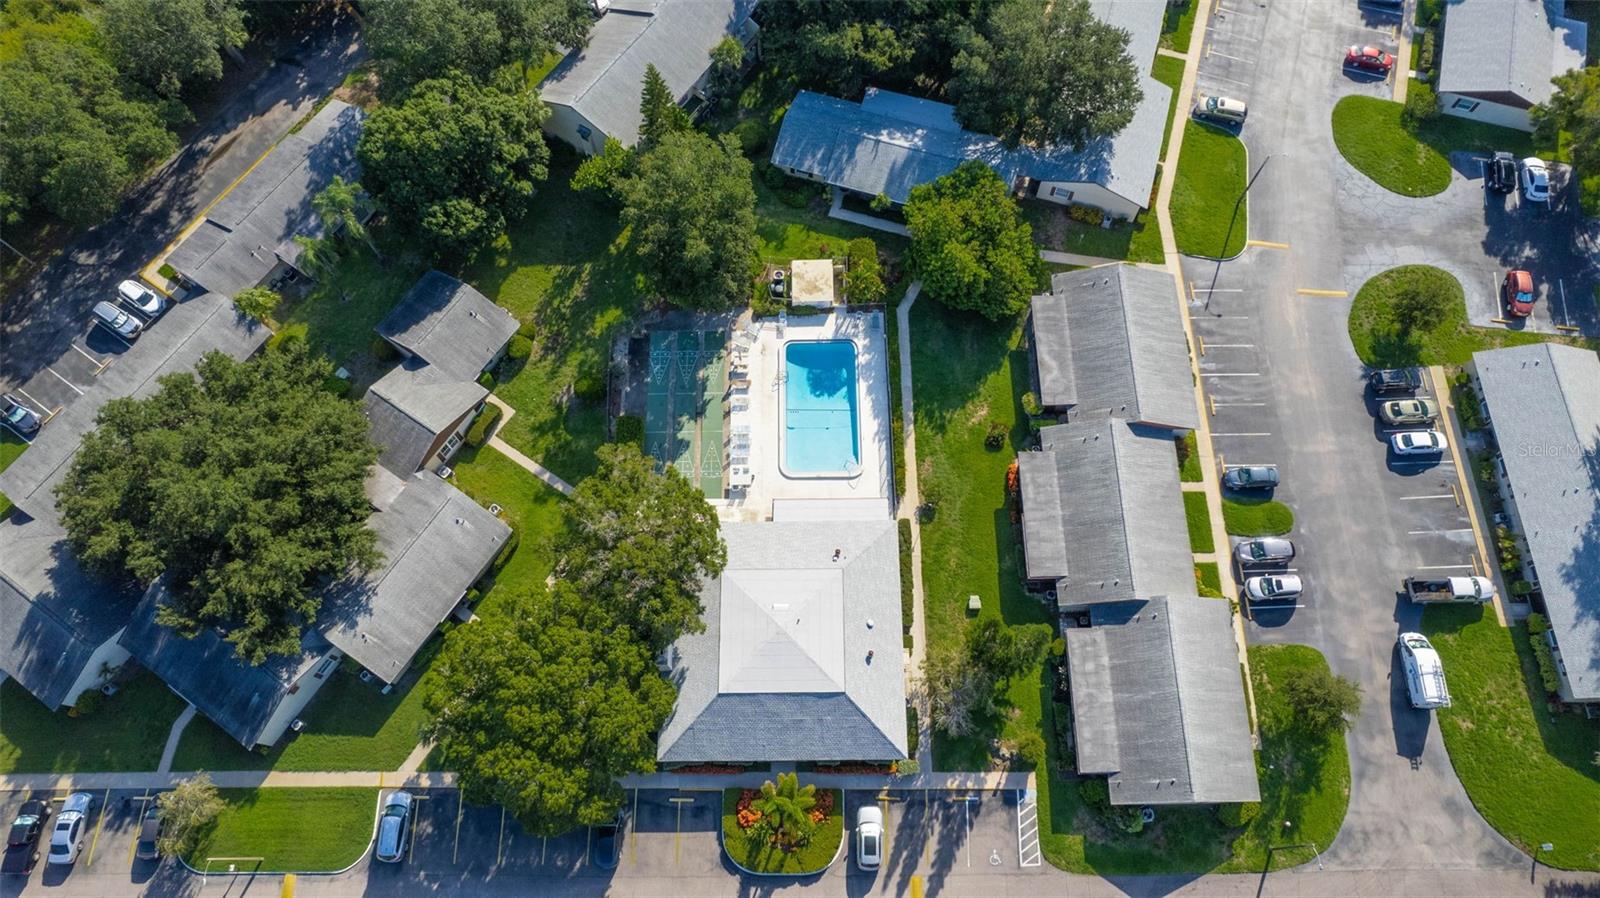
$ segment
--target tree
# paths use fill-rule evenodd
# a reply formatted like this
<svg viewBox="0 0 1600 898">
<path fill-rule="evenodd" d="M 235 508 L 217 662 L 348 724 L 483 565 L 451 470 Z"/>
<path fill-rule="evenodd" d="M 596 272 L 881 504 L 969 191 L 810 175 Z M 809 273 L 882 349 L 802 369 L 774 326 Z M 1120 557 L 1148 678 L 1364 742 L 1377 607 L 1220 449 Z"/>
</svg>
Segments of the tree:
<svg viewBox="0 0 1600 898">
<path fill-rule="evenodd" d="M 965 32 L 948 88 L 957 105 L 957 118 L 969 129 L 998 136 L 1008 145 L 1066 145 L 1080 151 L 1092 138 L 1114 135 L 1130 122 L 1142 99 L 1139 64 L 1127 53 L 1129 33 L 1097 19 L 1086 0 L 1005 0 L 991 10 L 985 26 Z"/>
<path fill-rule="evenodd" d="M 381 105 L 367 119 L 356 150 L 368 191 L 395 218 L 418 232 L 440 257 L 465 256 L 503 233 L 508 222 L 518 220 L 527 210 L 536 185 L 546 177 L 549 152 L 539 128 L 549 112 L 534 92 L 479 85 L 458 71 L 450 76 L 418 84 L 400 105 Z"/>
<path fill-rule="evenodd" d="M 907 262 L 930 296 L 955 308 L 973 310 L 995 320 L 1017 315 L 1033 293 L 1040 264 L 1029 224 L 1024 220 L 1004 181 L 982 161 L 971 160 L 934 182 L 915 186 L 903 211 L 912 237 Z"/>
<path fill-rule="evenodd" d="M 758 259 L 752 163 L 742 155 L 737 139 L 728 134 L 718 141 L 693 131 L 668 134 L 659 145 L 639 156 L 638 174 L 625 185 L 623 218 L 632 228 L 632 242 L 653 285 L 673 303 L 692 309 L 720 309 L 748 302 Z"/>
<path fill-rule="evenodd" d="M 1348 719 L 1359 712 L 1361 701 L 1361 687 L 1344 677 L 1334 675 L 1328 668 L 1319 666 L 1314 668 L 1297 668 L 1289 671 L 1281 685 L 1285 699 L 1298 723 L 1308 732 L 1318 734 L 1341 731 L 1349 725 Z"/>
<path fill-rule="evenodd" d="M 652 653 L 572 584 L 560 582 L 546 595 L 512 594 L 506 612 L 455 629 L 433 668 L 434 686 L 423 701 L 432 718 L 426 730 L 459 775 L 466 800 L 478 804 L 502 803 L 534 835 L 554 835 L 575 827 L 610 821 L 624 799 L 617 777 L 654 770 L 655 738 L 673 708 L 675 689 L 657 673 Z"/>
<path fill-rule="evenodd" d="M 710 83 L 712 95 L 721 98 L 731 97 L 733 90 L 737 85 L 746 54 L 745 48 L 738 40 L 731 36 L 726 36 L 710 51 L 711 67 Z"/>
<path fill-rule="evenodd" d="M 635 151 L 622 145 L 616 138 L 607 137 L 602 152 L 598 155 L 588 157 L 579 164 L 570 181 L 570 185 L 574 190 L 587 191 L 600 191 L 612 201 L 621 202 L 627 180 L 632 174 L 636 161 Z"/>
<path fill-rule="evenodd" d="M 382 258 L 362 219 L 365 201 L 362 186 L 357 182 L 346 182 L 340 175 L 334 175 L 328 186 L 313 197 L 312 205 L 328 233 L 338 231 L 351 238 L 364 241 L 375 257 Z"/>
<path fill-rule="evenodd" d="M 991 680 L 1002 686 L 1008 686 L 1012 679 L 1038 666 L 1054 634 L 1048 625 L 1006 625 L 999 617 L 987 616 L 977 618 L 969 624 L 966 639 L 967 650 L 975 667 Z"/>
<path fill-rule="evenodd" d="M 310 357 L 303 341 L 287 341 L 278 350 L 241 362 L 219 352 L 208 353 L 191 372 L 166 375 L 155 393 L 145 398 L 117 398 L 105 403 L 55 493 L 63 524 L 78 560 L 102 576 L 149 586 L 161 578 L 166 591 L 157 620 L 190 636 L 205 627 L 220 627 L 240 658 L 257 665 L 271 655 L 298 651 L 302 631 L 314 622 L 327 581 L 372 565 L 377 558 L 364 482 L 376 455 L 359 405 L 322 388 L 333 367 L 326 359 Z"/>
<path fill-rule="evenodd" d="M 922 676 L 918 687 L 926 698 L 930 711 L 930 722 L 933 727 L 954 738 L 960 738 L 976 733 L 981 718 L 992 709 L 993 686 L 973 662 L 962 645 L 935 644 L 924 657 Z"/>
<path fill-rule="evenodd" d="M 332 271 L 340 256 L 340 247 L 337 242 L 326 235 L 315 237 L 302 234 L 293 235 L 293 242 L 301 249 L 295 261 L 295 267 L 302 272 L 315 277 Z"/>
<path fill-rule="evenodd" d="M 857 304 L 872 304 L 882 300 L 886 292 L 881 275 L 881 268 L 875 243 L 870 238 L 862 237 L 850 241 L 848 248 L 848 265 L 844 278 L 846 296 L 849 302 Z"/>
<path fill-rule="evenodd" d="M 240 291 L 234 298 L 235 305 L 245 314 L 261 322 L 267 322 L 281 301 L 281 295 L 268 288 L 257 286 Z"/>
<path fill-rule="evenodd" d="M 760 789 L 760 797 L 751 803 L 762 815 L 762 823 L 770 827 L 772 837 L 780 846 L 797 847 L 806 844 L 814 833 L 817 825 L 811 819 L 810 812 L 817 802 L 815 797 L 816 785 L 810 784 L 800 787 L 796 772 L 778 773 L 776 784 L 771 780 L 764 781 Z"/>
<path fill-rule="evenodd" d="M 599 471 L 582 481 L 563 510 L 565 529 L 556 539 L 555 575 L 634 633 L 655 654 L 686 632 L 698 632 L 704 629 L 699 593 L 704 579 L 719 576 L 726 562 L 726 550 L 720 536 L 718 518 L 697 488 L 671 466 L 657 474 L 652 463 L 633 445 L 611 444 L 598 449 Z"/>
<path fill-rule="evenodd" d="M 668 135 L 690 129 L 690 122 L 687 114 L 680 105 L 657 68 L 652 64 L 647 64 L 641 97 L 641 121 L 638 144 L 640 151 L 648 151 Z"/>
<path fill-rule="evenodd" d="M 1404 282 L 1398 286 L 1391 303 L 1391 316 L 1397 326 L 1406 333 L 1430 329 L 1438 324 L 1449 312 L 1452 296 L 1444 290 L 1438 289 L 1436 284 L 1421 282 Z"/>
<path fill-rule="evenodd" d="M 208 773 L 201 771 L 176 784 L 173 789 L 157 794 L 156 802 L 162 827 L 156 846 L 159 854 L 165 857 L 183 857 L 191 851 L 200 837 L 214 822 L 226 805 Z"/>
<path fill-rule="evenodd" d="M 992 5 L 991 1 L 952 3 L 941 0 L 900 0 L 894 3 L 863 3 L 852 0 L 764 0 L 761 7 L 763 57 L 778 71 L 797 80 L 803 86 L 840 96 L 856 97 L 866 85 L 920 92 L 941 87 L 949 77 L 950 64 L 957 52 L 956 40 L 962 33 L 981 23 Z"/>
<path fill-rule="evenodd" d="M 593 21 L 592 6 L 584 0 L 381 0 L 365 4 L 366 16 L 365 41 L 378 65 L 384 93 L 395 97 L 421 82 L 445 76 L 454 69 L 480 82 L 488 82 L 498 69 L 516 62 L 526 67 L 558 46 L 576 50 L 586 46 Z"/>
<path fill-rule="evenodd" d="M 1554 78 L 1555 91 L 1547 102 L 1534 106 L 1530 114 L 1540 140 L 1552 145 L 1558 143 L 1569 150 L 1574 170 L 1580 178 L 1580 194 L 1584 211 L 1591 216 L 1600 216 L 1600 65 L 1567 72 Z"/>
<path fill-rule="evenodd" d="M 222 52 L 236 53 L 248 38 L 244 13 L 236 0 L 106 0 L 101 20 L 107 48 L 121 71 L 165 97 L 174 98 L 195 82 L 220 80 L 223 72 Z"/>
</svg>

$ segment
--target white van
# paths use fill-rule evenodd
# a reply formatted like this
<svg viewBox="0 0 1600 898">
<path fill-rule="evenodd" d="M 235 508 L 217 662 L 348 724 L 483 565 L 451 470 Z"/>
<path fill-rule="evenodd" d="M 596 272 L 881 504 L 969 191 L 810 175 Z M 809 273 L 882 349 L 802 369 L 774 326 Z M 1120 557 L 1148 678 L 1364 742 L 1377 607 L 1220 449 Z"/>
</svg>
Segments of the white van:
<svg viewBox="0 0 1600 898">
<path fill-rule="evenodd" d="M 1442 661 L 1430 642 L 1421 633 L 1409 632 L 1400 634 L 1398 641 L 1411 704 L 1414 708 L 1428 710 L 1450 707 L 1451 703 L 1442 667 Z"/>
</svg>

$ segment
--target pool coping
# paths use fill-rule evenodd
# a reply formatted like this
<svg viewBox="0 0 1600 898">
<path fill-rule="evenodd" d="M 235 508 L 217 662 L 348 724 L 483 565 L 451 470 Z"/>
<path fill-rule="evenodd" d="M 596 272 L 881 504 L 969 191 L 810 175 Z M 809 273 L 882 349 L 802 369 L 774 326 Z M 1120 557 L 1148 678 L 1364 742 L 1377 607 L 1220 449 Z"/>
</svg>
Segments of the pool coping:
<svg viewBox="0 0 1600 898">
<path fill-rule="evenodd" d="M 862 464 L 863 442 L 861 412 L 863 400 L 860 373 L 860 360 L 863 348 L 855 336 L 837 334 L 832 337 L 783 339 L 779 347 L 778 369 L 781 374 L 777 389 L 778 429 L 778 469 L 783 477 L 795 480 L 823 480 L 846 481 L 859 479 L 865 471 Z M 853 429 L 854 437 L 855 473 L 845 470 L 811 472 L 794 472 L 789 469 L 787 454 L 788 439 L 786 422 L 788 409 L 787 388 L 789 347 L 797 343 L 844 343 L 851 347 L 851 382 L 855 395 L 852 407 L 855 418 Z"/>
</svg>

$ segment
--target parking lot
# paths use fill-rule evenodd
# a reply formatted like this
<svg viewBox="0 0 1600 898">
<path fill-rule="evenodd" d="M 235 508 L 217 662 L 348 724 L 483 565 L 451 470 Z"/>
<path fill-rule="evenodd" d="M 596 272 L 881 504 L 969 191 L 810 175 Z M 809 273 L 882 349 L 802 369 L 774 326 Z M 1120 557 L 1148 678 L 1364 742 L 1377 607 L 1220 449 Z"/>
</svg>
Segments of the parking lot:
<svg viewBox="0 0 1600 898">
<path fill-rule="evenodd" d="M 92 792 L 93 802 L 87 821 L 81 855 L 74 864 L 66 867 L 46 864 L 50 833 L 67 792 L 31 793 L 14 792 L 0 793 L 0 822 L 9 825 L 25 801 L 33 798 L 51 803 L 52 815 L 38 845 L 39 860 L 26 882 L 50 887 L 59 885 L 74 876 L 114 874 L 127 877 L 127 881 L 135 884 L 147 882 L 157 871 L 158 865 L 153 862 L 135 860 L 134 853 L 139 821 L 155 793 L 148 791 L 99 790 Z M 9 896 L 23 892 L 24 882 L 20 877 L 7 877 L 0 885 L 0 893 Z"/>
<path fill-rule="evenodd" d="M 101 374 L 117 362 L 119 356 L 131 348 L 131 344 L 103 327 L 96 326 L 85 320 L 77 324 L 77 332 L 61 354 L 38 370 L 32 377 L 9 392 L 37 413 L 47 428 L 49 420 L 87 391 Z M 160 326 L 159 319 L 145 326 Z M 25 440 L 30 439 L 25 435 L 17 434 Z"/>
</svg>

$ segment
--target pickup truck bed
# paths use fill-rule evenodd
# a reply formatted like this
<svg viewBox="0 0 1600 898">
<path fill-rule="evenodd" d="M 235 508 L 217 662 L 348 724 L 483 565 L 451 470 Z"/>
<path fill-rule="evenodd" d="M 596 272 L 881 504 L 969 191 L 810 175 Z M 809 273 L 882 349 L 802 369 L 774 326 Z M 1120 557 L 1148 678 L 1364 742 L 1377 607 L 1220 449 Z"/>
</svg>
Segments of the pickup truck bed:
<svg viewBox="0 0 1600 898">
<path fill-rule="evenodd" d="M 1469 576 L 1465 577 L 1431 578 L 1407 577 L 1404 583 L 1406 593 L 1412 601 L 1423 603 L 1448 602 L 1471 603 L 1485 603 L 1493 600 L 1494 592 L 1492 581 L 1485 577 Z"/>
</svg>

